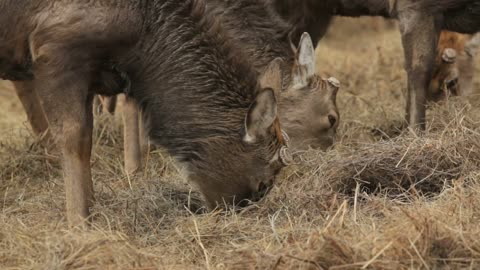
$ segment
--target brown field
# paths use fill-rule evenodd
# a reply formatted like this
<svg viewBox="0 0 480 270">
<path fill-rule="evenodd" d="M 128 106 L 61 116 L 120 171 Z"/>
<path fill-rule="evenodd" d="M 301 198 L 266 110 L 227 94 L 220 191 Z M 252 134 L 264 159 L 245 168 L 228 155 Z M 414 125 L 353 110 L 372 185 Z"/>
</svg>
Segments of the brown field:
<svg viewBox="0 0 480 270">
<path fill-rule="evenodd" d="M 296 158 L 296 164 L 284 171 L 274 189 L 263 202 L 237 213 L 194 214 L 200 204 L 198 195 L 180 176 L 172 160 L 162 151 L 152 151 L 142 173 L 129 179 L 122 170 L 123 159 L 121 129 L 119 116 L 113 125 L 112 116 L 105 115 L 97 116 L 92 164 L 97 202 L 93 210 L 93 226 L 89 231 L 67 230 L 64 211 L 64 186 L 57 155 L 37 145 L 31 134 L 20 104 L 6 82 L 1 84 L 0 105 L 0 269 L 480 269 L 480 97 L 452 98 L 441 104 L 432 105 L 428 114 L 428 130 L 423 137 L 400 130 L 404 112 L 406 81 L 399 35 L 395 28 L 372 27 L 372 19 L 343 19 L 337 21 L 318 51 L 319 72 L 337 77 L 342 83 L 338 101 L 342 117 L 337 146 L 328 152 L 309 151 Z M 480 79 L 476 78 L 475 88 L 480 94 Z"/>
</svg>

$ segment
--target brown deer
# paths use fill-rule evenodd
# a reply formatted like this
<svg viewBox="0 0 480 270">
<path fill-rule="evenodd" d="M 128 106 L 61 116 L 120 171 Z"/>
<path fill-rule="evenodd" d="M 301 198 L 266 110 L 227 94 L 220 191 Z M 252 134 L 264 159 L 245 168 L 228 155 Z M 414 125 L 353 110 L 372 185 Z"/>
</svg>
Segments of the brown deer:
<svg viewBox="0 0 480 270">
<path fill-rule="evenodd" d="M 408 79 L 408 86 L 406 120 L 411 128 L 425 130 L 425 108 L 427 97 L 427 91 L 432 75 L 435 58 L 435 50 L 441 29 L 470 34 L 480 31 L 480 0 L 263 0 L 273 7 L 285 18 L 296 26 L 295 35 L 298 39 L 305 30 L 311 34 L 315 45 L 325 33 L 332 17 L 337 15 L 354 17 L 361 16 L 380 16 L 398 19 L 401 33 L 405 59 L 405 67 Z"/>
<path fill-rule="evenodd" d="M 281 89 L 261 88 L 259 76 L 243 61 L 241 52 L 226 41 L 217 23 L 203 11 L 205 6 L 202 1 L 156 0 L 152 1 L 119 0 L 114 2 L 105 0 L 93 1 L 59 1 L 49 0 L 15 1 L 1 1 L 0 8 L 0 23 L 13 27 L 0 29 L 0 57 L 3 63 L 25 66 L 26 55 L 31 54 L 32 83 L 42 105 L 52 136 L 62 151 L 67 205 L 67 216 L 70 225 L 82 224 L 89 215 L 89 209 L 94 200 L 90 164 L 92 137 L 92 103 L 94 94 L 104 94 L 92 86 L 101 79 L 105 61 L 115 63 L 116 68 L 128 74 L 131 89 L 129 96 L 141 108 L 149 135 L 152 141 L 168 150 L 184 167 L 190 180 L 198 186 L 211 208 L 223 205 L 243 205 L 250 200 L 256 200 L 268 191 L 276 175 L 289 160 L 288 147 L 278 119 L 275 92 Z M 275 60 L 268 72 L 280 72 Z M 265 73 L 266 78 L 280 78 L 276 74 Z M 8 71 L 9 67 L 5 64 L 0 70 Z"/>
<path fill-rule="evenodd" d="M 447 31 L 442 31 L 437 49 L 437 54 L 433 71 L 433 75 L 428 89 L 427 96 L 427 100 L 438 101 L 443 99 L 447 96 L 461 96 L 471 94 L 472 90 L 473 79 L 475 71 L 475 56 L 478 50 L 480 43 L 480 35 L 475 36 Z"/>
</svg>

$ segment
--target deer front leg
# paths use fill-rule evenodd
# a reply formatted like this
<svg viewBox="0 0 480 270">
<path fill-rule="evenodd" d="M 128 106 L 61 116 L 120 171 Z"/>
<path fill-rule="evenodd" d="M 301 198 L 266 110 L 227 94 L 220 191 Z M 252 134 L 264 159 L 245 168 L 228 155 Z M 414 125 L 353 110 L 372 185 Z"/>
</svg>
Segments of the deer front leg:
<svg viewBox="0 0 480 270">
<path fill-rule="evenodd" d="M 12 81 L 15 91 L 21 102 L 23 106 L 27 116 L 29 122 L 35 135 L 40 136 L 51 137 L 46 133 L 48 128 L 48 123 L 40 102 L 40 101 L 34 86 L 34 81 Z"/>
<path fill-rule="evenodd" d="M 438 22 L 431 14 L 423 14 L 416 10 L 407 8 L 407 9 L 399 12 L 399 18 L 405 61 L 405 67 L 408 78 L 408 85 L 407 104 L 406 119 L 410 128 L 416 129 L 425 130 L 426 104 L 426 91 L 431 78 L 435 55 L 435 51 L 439 36 L 439 31 Z"/>
<path fill-rule="evenodd" d="M 131 98 L 127 96 L 125 98 L 122 115 L 124 127 L 124 155 L 125 169 L 127 174 L 132 174 L 136 172 L 141 166 L 141 156 L 142 156 L 140 144 L 140 134 L 139 111 L 136 102 Z"/>
<path fill-rule="evenodd" d="M 93 96 L 88 91 L 90 72 L 86 72 L 88 66 L 78 66 L 74 64 L 87 62 L 65 58 L 70 54 L 64 52 L 63 57 L 41 59 L 35 63 L 36 87 L 48 121 L 52 135 L 57 145 L 61 149 L 66 193 L 66 206 L 68 222 L 71 227 L 84 224 L 89 215 L 89 209 L 94 202 L 90 162 L 92 142 L 93 116 Z"/>
</svg>

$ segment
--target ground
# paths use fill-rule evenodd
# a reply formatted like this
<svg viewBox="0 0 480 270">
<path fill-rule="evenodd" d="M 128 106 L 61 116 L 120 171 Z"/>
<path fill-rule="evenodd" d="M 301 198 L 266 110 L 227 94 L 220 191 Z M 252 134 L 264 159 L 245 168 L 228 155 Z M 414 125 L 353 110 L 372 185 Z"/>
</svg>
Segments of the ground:
<svg viewBox="0 0 480 270">
<path fill-rule="evenodd" d="M 480 129 L 480 98 L 475 96 L 450 99 L 440 104 L 432 104 L 428 114 L 428 129 L 421 137 L 401 129 L 404 111 L 406 82 L 399 35 L 395 26 L 389 26 L 367 19 L 342 19 L 337 21 L 318 49 L 318 70 L 321 74 L 335 76 L 343 83 L 338 98 L 341 121 L 336 147 L 326 152 L 310 151 L 296 157 L 296 163 L 283 172 L 274 189 L 264 201 L 241 212 L 197 214 L 193 211 L 200 203 L 198 194 L 180 177 L 172 159 L 158 149 L 151 153 L 142 173 L 129 179 L 123 171 L 121 125 L 118 116 L 101 115 L 96 118 L 95 139 L 92 162 L 96 196 L 92 228 L 87 231 L 68 229 L 65 222 L 64 187 L 57 155 L 35 143 L 20 104 L 6 81 L 0 85 L 0 104 L 0 269 L 376 269 L 478 269 L 480 265 Z M 474 87 L 480 93 L 480 75 Z"/>
</svg>

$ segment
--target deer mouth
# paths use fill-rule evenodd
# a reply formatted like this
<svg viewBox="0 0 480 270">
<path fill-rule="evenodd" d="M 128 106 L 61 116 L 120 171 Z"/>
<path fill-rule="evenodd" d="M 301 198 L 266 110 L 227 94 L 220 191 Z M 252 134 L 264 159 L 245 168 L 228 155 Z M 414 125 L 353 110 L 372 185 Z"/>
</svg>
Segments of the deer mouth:
<svg viewBox="0 0 480 270">
<path fill-rule="evenodd" d="M 264 197 L 268 195 L 268 193 L 272 190 L 273 184 L 273 180 L 272 182 L 267 184 L 267 183 L 262 182 L 259 186 L 258 191 L 253 193 L 252 200 L 253 202 L 257 202 L 264 198 Z"/>
<path fill-rule="evenodd" d="M 272 189 L 273 185 L 273 181 L 269 181 L 269 183 L 261 182 L 258 187 L 257 191 L 252 192 L 249 197 L 242 200 L 235 205 L 241 208 L 247 207 L 255 203 L 257 203 L 264 199 Z"/>
</svg>

